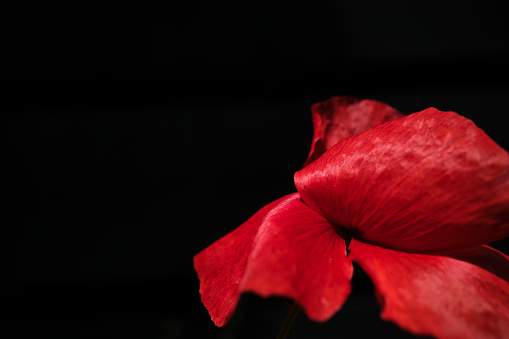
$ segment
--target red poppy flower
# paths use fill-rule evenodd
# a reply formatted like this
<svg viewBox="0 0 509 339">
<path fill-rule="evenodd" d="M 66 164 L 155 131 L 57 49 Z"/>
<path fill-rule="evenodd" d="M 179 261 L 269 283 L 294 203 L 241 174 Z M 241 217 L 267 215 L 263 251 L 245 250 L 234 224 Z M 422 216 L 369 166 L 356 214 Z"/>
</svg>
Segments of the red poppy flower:
<svg viewBox="0 0 509 339">
<path fill-rule="evenodd" d="M 431 108 L 404 117 L 391 107 L 374 101 L 337 97 L 313 106 L 314 139 L 306 166 L 294 175 L 297 192 L 286 196 L 264 207 L 241 226 L 195 256 L 194 265 L 199 277 L 202 300 L 215 324 L 222 327 L 231 317 L 242 292 L 253 292 L 261 296 L 283 296 L 291 298 L 300 304 L 309 318 L 316 321 L 326 321 L 340 309 L 350 292 L 354 260 L 371 276 L 382 309 L 381 316 L 416 334 L 432 335 L 441 338 L 509 338 L 509 257 L 484 244 L 507 237 L 509 233 L 509 155 L 469 120 L 452 112 L 444 112 Z"/>
</svg>

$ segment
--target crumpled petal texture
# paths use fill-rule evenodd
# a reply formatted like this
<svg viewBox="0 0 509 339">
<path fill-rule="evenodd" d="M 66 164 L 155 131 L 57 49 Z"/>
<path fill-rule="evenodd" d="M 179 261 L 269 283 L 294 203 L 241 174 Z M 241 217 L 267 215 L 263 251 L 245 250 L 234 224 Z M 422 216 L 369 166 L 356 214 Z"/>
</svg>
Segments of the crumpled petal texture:
<svg viewBox="0 0 509 339">
<path fill-rule="evenodd" d="M 310 319 L 317 321 L 325 321 L 339 310 L 350 292 L 350 282 L 353 271 L 352 263 L 346 256 L 345 242 L 325 219 L 318 215 L 302 202 L 299 195 L 295 193 L 280 199 L 266 206 L 241 226 L 195 256 L 194 263 L 201 283 L 200 290 L 203 302 L 216 325 L 223 326 L 233 314 L 241 292 L 253 292 L 262 296 L 271 296 L 275 295 L 289 297 L 297 301 L 303 308 Z"/>
<path fill-rule="evenodd" d="M 387 248 L 416 253 L 426 253 L 475 246 L 509 237 L 509 155 L 469 120 L 451 112 L 444 112 L 432 108 L 389 122 L 344 140 L 334 146 L 317 160 L 295 174 L 295 184 L 303 200 L 315 211 L 337 227 L 344 227 L 360 240 Z"/>
<path fill-rule="evenodd" d="M 314 132 L 310 153 L 304 167 L 319 158 L 323 153 L 342 140 L 353 135 L 360 133 L 386 122 L 396 119 L 403 116 L 400 112 L 388 105 L 378 101 L 366 99 L 362 100 L 347 96 L 337 96 L 325 101 L 315 104 L 311 107 Z"/>
<path fill-rule="evenodd" d="M 381 318 L 393 321 L 403 328 L 416 334 L 431 335 L 444 339 L 493 338 L 509 338 L 509 258 L 497 251 L 486 246 L 462 250 L 449 256 L 414 254 L 385 249 L 377 246 L 363 243 L 353 239 L 350 245 L 350 258 L 359 264 L 372 279 L 382 309 Z"/>
</svg>

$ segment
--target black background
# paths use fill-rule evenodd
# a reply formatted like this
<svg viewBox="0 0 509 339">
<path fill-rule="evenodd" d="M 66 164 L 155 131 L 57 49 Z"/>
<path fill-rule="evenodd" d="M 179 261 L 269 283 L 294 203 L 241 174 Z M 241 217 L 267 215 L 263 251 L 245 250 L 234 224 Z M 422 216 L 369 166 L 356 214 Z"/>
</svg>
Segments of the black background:
<svg viewBox="0 0 509 339">
<path fill-rule="evenodd" d="M 321 1 L 304 4 L 258 1 L 129 2 L 79 1 L 20 2 L 5 9 L 2 45 L 2 129 L 6 140 L 3 155 L 5 211 L 2 224 L 4 245 L 1 288 L 4 319 L 21 338 L 241 338 L 274 337 L 288 306 L 278 298 L 244 297 L 231 325 L 217 330 L 200 301 L 199 284 L 191 262 L 195 254 L 237 226 L 264 205 L 295 190 L 292 173 L 300 169 L 308 154 L 312 133 L 309 105 L 339 94 L 385 101 L 406 114 L 433 106 L 443 110 L 453 110 L 473 120 L 504 148 L 509 149 L 507 129 L 507 58 L 509 54 L 508 24 L 498 2 L 390 1 Z M 369 279 L 355 266 L 354 291 L 344 308 L 327 324 L 315 324 L 300 315 L 291 333 L 291 338 L 364 338 L 374 331 L 381 337 L 411 337 L 395 325 L 380 320 Z M 499 241 L 494 246 L 509 253 L 508 241 Z"/>
</svg>

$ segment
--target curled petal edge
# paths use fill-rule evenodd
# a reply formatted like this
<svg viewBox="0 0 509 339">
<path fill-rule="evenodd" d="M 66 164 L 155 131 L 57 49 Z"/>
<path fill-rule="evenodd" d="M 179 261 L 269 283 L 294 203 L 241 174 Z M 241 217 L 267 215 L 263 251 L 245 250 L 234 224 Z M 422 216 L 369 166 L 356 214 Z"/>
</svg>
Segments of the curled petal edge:
<svg viewBox="0 0 509 339">
<path fill-rule="evenodd" d="M 215 324 L 220 327 L 226 324 L 233 314 L 241 294 L 245 292 L 252 292 L 263 297 L 274 296 L 290 297 L 300 304 L 310 319 L 317 321 L 326 321 L 340 309 L 350 292 L 350 282 L 353 271 L 352 263 L 346 256 L 345 242 L 335 231 L 330 224 L 302 202 L 299 195 L 295 193 L 282 198 L 266 206 L 242 225 L 195 256 L 194 265 L 200 280 L 200 291 L 203 302 Z"/>
<path fill-rule="evenodd" d="M 314 135 L 312 141 L 310 152 L 306 161 L 304 167 L 317 159 L 329 149 L 337 143 L 346 138 L 360 133 L 384 123 L 398 118 L 404 116 L 392 107 L 384 103 L 373 100 L 365 99 L 361 100 L 350 96 L 335 96 L 325 101 L 312 105 L 311 109 Z"/>
</svg>

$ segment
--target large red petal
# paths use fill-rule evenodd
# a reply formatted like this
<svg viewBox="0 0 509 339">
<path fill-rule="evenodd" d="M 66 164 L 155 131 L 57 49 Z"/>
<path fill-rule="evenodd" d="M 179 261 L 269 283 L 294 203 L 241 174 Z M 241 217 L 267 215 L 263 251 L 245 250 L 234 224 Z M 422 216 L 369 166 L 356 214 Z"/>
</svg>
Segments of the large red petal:
<svg viewBox="0 0 509 339">
<path fill-rule="evenodd" d="M 340 141 L 350 136 L 358 134 L 381 124 L 403 116 L 403 115 L 393 108 L 386 104 L 376 101 L 367 99 L 361 100 L 347 96 L 337 96 L 323 102 L 314 104 L 311 108 L 314 133 L 310 152 L 307 160 L 304 166 L 317 159 L 327 150 Z"/>
<path fill-rule="evenodd" d="M 360 265 L 372 279 L 382 308 L 381 318 L 393 321 L 403 328 L 417 334 L 431 335 L 441 338 L 475 338 L 492 339 L 509 338 L 509 258 L 487 246 L 468 249 L 449 256 L 414 254 L 385 249 L 374 245 L 365 244 L 353 239 L 349 247 L 350 253 L 349 257 Z"/>
<path fill-rule="evenodd" d="M 352 263 L 346 256 L 345 243 L 328 222 L 313 211 L 300 200 L 300 196 L 296 192 L 266 206 L 241 226 L 195 256 L 194 263 L 201 283 L 200 290 L 203 302 L 216 325 L 223 326 L 233 314 L 241 293 L 247 291 L 263 296 L 279 295 L 292 298 L 300 304 L 311 319 L 321 321 L 329 319 L 343 304 L 350 291 L 350 281 L 353 271 Z"/>
<path fill-rule="evenodd" d="M 308 205 L 336 226 L 345 228 L 365 242 L 408 252 L 426 252 L 469 247 L 491 242 L 509 236 L 509 155 L 469 120 L 452 112 L 443 112 L 431 108 L 382 125 L 338 143 L 315 162 L 295 174 L 296 187 Z"/>
</svg>

